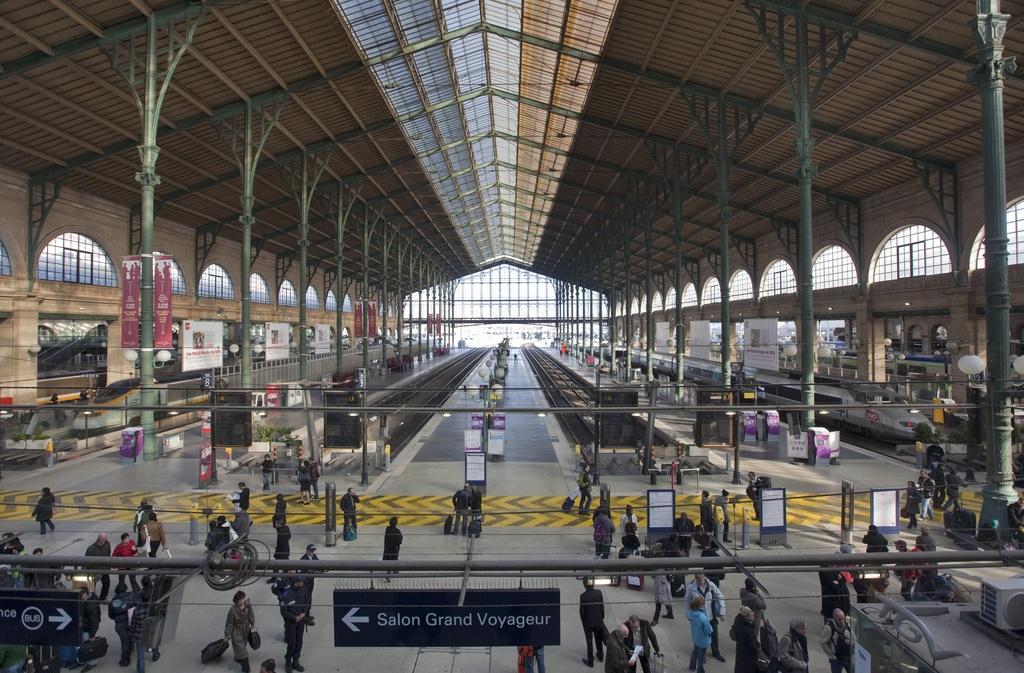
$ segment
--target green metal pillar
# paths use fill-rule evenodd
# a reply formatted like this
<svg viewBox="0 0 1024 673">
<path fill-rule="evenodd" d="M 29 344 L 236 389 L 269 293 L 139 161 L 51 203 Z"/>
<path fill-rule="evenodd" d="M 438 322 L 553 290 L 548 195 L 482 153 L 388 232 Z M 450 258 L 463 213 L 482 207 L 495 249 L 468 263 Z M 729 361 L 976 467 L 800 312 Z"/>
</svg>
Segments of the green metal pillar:
<svg viewBox="0 0 1024 673">
<path fill-rule="evenodd" d="M 625 347 L 626 351 L 625 358 L 625 376 L 627 380 L 631 376 L 632 366 L 633 331 L 632 314 L 632 306 L 633 296 L 631 282 L 632 224 L 626 224 L 623 228 L 623 257 L 625 277 L 623 293 L 625 332 Z"/>
<path fill-rule="evenodd" d="M 798 238 L 798 254 L 797 287 L 800 299 L 800 338 L 799 349 L 801 369 L 801 402 L 806 406 L 815 402 L 814 388 L 815 372 L 813 292 L 812 266 L 813 262 L 813 201 L 812 186 L 816 168 L 813 163 L 813 150 L 814 142 L 811 132 L 811 97 L 809 64 L 808 26 L 804 12 L 798 12 L 795 18 L 797 34 L 796 56 L 797 96 L 794 105 L 796 133 L 796 151 L 798 162 L 798 175 L 800 194 L 800 218 Z M 805 429 L 814 425 L 814 412 L 809 408 L 802 412 L 802 424 Z"/>
<path fill-rule="evenodd" d="M 724 96 L 720 96 L 716 109 L 716 123 L 718 143 L 716 159 L 717 167 L 716 175 L 717 179 L 716 192 L 719 209 L 718 215 L 720 256 L 719 265 L 719 278 L 721 298 L 720 309 L 721 337 L 721 368 L 723 387 L 731 386 L 731 373 L 732 345 L 734 341 L 731 337 L 730 286 L 730 253 L 729 223 L 732 213 L 730 205 L 729 176 L 730 159 L 728 149 L 727 111 Z"/>
<path fill-rule="evenodd" d="M 654 350 L 653 289 L 653 283 L 651 259 L 653 251 L 652 236 L 653 217 L 644 216 L 645 277 L 644 281 L 646 300 L 644 317 L 646 334 L 645 346 L 646 358 L 646 377 L 648 384 L 655 380 L 653 356 Z"/>
<path fill-rule="evenodd" d="M 157 135 L 163 102 L 176 69 L 192 41 L 205 10 L 198 6 L 159 25 L 156 13 L 149 14 L 143 45 L 139 43 L 140 36 L 132 35 L 106 42 L 101 46 L 115 71 L 126 81 L 141 113 L 142 141 L 138 148 L 141 166 L 135 177 L 141 191 L 140 220 L 141 293 L 140 312 L 140 421 L 143 428 L 143 454 L 146 460 L 158 456 L 154 411 L 157 401 L 154 374 L 153 247 L 155 208 L 155 187 L 161 183 L 156 167 L 160 149 L 157 144 Z M 158 40 L 158 27 L 166 25 L 171 38 L 161 45 Z M 141 47 L 145 51 L 140 79 L 138 53 Z M 175 26 L 179 18 L 184 22 L 183 29 Z M 158 58 L 158 51 L 166 51 L 166 58 Z M 141 83 L 142 93 L 136 90 Z"/>
<path fill-rule="evenodd" d="M 368 382 L 370 375 L 370 360 L 369 351 L 370 341 L 368 317 L 368 307 L 370 290 L 369 275 L 371 261 L 370 254 L 370 241 L 376 228 L 377 221 L 375 219 L 371 224 L 371 213 L 368 212 L 363 224 L 362 241 L 362 256 L 361 260 L 362 272 L 362 298 L 360 314 L 357 318 L 360 322 L 361 333 L 363 338 L 362 347 L 362 367 Z M 365 464 L 364 466 L 364 478 L 365 476 Z"/>
<path fill-rule="evenodd" d="M 337 199 L 335 205 L 335 289 L 337 304 L 337 310 L 335 314 L 335 330 L 336 338 L 335 369 L 338 374 L 344 371 L 343 362 L 344 353 L 343 340 L 343 335 L 344 286 L 343 280 L 344 264 L 344 238 L 349 215 L 356 200 L 354 196 L 346 202 L 345 195 L 345 186 L 340 180 L 337 185 Z"/>
<path fill-rule="evenodd" d="M 1016 69 L 1014 57 L 1004 57 L 1003 39 L 1010 16 L 1000 12 L 1000 0 L 977 0 L 977 16 L 972 22 L 978 54 L 978 66 L 970 75 L 971 81 L 978 85 L 981 93 L 984 191 L 986 318 L 988 378 L 987 386 L 988 438 L 987 466 L 980 523 L 1006 521 L 1008 504 L 1015 500 L 1012 475 L 1011 412 L 1007 389 L 1010 374 L 1009 321 L 1010 300 L 1008 280 L 1008 239 L 1007 235 L 1003 96 L 1004 78 Z"/>
<path fill-rule="evenodd" d="M 614 355 L 617 342 L 618 330 L 617 320 L 619 319 L 617 307 L 617 303 L 619 295 L 616 289 L 616 257 L 614 246 L 610 246 L 607 251 L 608 259 L 608 277 L 607 284 L 608 290 L 609 312 L 610 319 L 609 323 L 610 361 L 611 366 L 609 371 L 613 373 L 615 370 L 615 359 Z"/>
<path fill-rule="evenodd" d="M 422 362 L 423 354 L 423 324 L 424 318 L 423 305 L 426 291 L 425 286 L 424 273 L 425 259 L 423 255 L 418 255 L 418 278 L 417 287 L 420 288 L 417 294 L 417 309 L 418 313 L 417 330 L 417 339 L 418 343 L 417 352 L 417 362 Z"/>
<path fill-rule="evenodd" d="M 257 166 L 265 144 L 279 117 L 283 103 L 275 101 L 263 106 L 254 106 L 252 99 L 245 101 L 243 112 L 239 115 L 215 120 L 213 124 L 220 138 L 231 150 L 239 170 L 241 191 L 241 212 L 239 219 L 242 229 L 240 261 L 241 317 L 241 357 L 240 384 L 243 389 L 251 388 L 252 361 L 251 326 L 251 294 L 250 283 L 251 269 L 254 258 L 252 251 L 252 229 L 255 219 L 252 213 L 255 200 L 253 192 Z"/>
<path fill-rule="evenodd" d="M 398 233 L 389 227 L 385 226 L 381 238 L 382 247 L 380 273 L 382 277 L 380 312 L 382 336 L 381 347 L 381 362 L 386 365 L 387 359 L 387 350 L 389 346 L 387 335 L 387 326 L 389 295 L 388 290 L 388 279 L 391 247 Z"/>
<path fill-rule="evenodd" d="M 683 356 L 685 344 L 685 333 L 682 319 L 683 271 L 683 228 L 681 170 L 681 159 L 680 154 L 677 150 L 672 157 L 672 170 L 670 183 L 672 208 L 674 253 L 675 262 L 674 267 L 675 304 L 674 309 L 674 327 L 673 332 L 675 343 L 674 355 L 675 361 L 675 402 L 679 404 L 684 378 Z"/>
</svg>

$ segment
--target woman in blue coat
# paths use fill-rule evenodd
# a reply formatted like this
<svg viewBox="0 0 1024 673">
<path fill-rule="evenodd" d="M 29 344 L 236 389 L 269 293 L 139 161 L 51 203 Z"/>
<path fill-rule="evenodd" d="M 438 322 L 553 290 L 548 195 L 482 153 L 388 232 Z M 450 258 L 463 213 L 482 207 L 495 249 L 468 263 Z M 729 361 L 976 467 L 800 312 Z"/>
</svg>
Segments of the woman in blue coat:
<svg viewBox="0 0 1024 673">
<path fill-rule="evenodd" d="M 698 596 L 691 601 L 687 615 L 690 622 L 693 650 L 691 654 L 689 668 L 698 673 L 705 673 L 704 665 L 707 648 L 711 646 L 712 627 L 704 607 L 704 599 Z"/>
</svg>

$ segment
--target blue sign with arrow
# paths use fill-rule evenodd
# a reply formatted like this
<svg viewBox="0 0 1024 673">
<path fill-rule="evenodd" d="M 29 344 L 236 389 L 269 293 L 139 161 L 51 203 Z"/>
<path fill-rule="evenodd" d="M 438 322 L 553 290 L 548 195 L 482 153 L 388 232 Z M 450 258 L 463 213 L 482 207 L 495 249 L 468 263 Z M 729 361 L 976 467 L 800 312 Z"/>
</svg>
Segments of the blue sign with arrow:
<svg viewBox="0 0 1024 673">
<path fill-rule="evenodd" d="M 548 645 L 560 645 L 560 590 L 525 590 L 467 590 L 463 604 L 459 605 L 460 592 L 456 590 L 334 590 L 335 647 L 430 647 Z"/>
<path fill-rule="evenodd" d="M 80 624 L 80 601 L 77 593 L 64 591 L 28 591 L 16 590 L 0 590 L 0 633 L 5 644 L 22 645 L 81 645 Z"/>
</svg>

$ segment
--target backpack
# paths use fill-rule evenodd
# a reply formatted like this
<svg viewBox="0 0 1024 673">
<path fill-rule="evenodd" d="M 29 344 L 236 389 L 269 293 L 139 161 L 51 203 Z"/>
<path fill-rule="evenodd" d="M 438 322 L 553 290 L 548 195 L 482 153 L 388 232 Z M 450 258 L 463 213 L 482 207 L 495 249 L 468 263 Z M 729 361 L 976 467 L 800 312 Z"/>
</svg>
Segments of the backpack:
<svg viewBox="0 0 1024 673">
<path fill-rule="evenodd" d="M 606 538 L 606 533 L 605 526 L 600 519 L 596 519 L 594 525 L 593 539 L 597 543 L 603 543 Z"/>
</svg>

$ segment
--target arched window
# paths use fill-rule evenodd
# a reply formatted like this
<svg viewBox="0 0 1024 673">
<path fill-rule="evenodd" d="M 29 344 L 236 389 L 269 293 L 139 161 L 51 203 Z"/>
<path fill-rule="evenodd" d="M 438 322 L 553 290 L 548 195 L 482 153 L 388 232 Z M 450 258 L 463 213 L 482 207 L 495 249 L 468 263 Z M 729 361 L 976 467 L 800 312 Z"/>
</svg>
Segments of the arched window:
<svg viewBox="0 0 1024 673">
<path fill-rule="evenodd" d="M 711 277 L 705 284 L 701 296 L 701 304 L 702 306 L 713 303 L 721 303 L 721 289 L 719 281 L 716 277 Z"/>
<path fill-rule="evenodd" d="M 252 273 L 249 280 L 250 290 L 250 303 L 270 304 L 271 302 L 268 285 L 263 277 L 257 273 Z"/>
<path fill-rule="evenodd" d="M 350 295 L 345 295 L 343 302 L 343 306 L 342 308 L 343 312 L 353 312 L 354 310 L 352 301 Z"/>
<path fill-rule="evenodd" d="M 38 280 L 43 280 L 112 287 L 117 287 L 117 275 L 106 251 L 94 239 L 75 233 L 65 233 L 53 239 L 45 246 L 38 260 L 37 274 Z"/>
<path fill-rule="evenodd" d="M 172 294 L 183 295 L 187 295 L 187 290 L 183 273 L 178 263 L 172 259 L 171 262 L 171 274 Z"/>
<path fill-rule="evenodd" d="M 760 294 L 764 297 L 793 293 L 797 291 L 795 275 L 789 263 L 782 259 L 778 259 L 769 265 L 762 276 Z"/>
<path fill-rule="evenodd" d="M 335 292 L 332 290 L 328 290 L 325 297 L 325 311 L 337 311 L 337 301 Z"/>
<path fill-rule="evenodd" d="M 636 314 L 640 312 L 640 304 L 638 299 L 634 298 L 631 304 L 630 315 Z"/>
<path fill-rule="evenodd" d="M 659 312 L 664 310 L 665 306 L 664 300 L 662 295 L 660 291 L 656 291 L 654 295 L 651 308 L 652 312 Z"/>
<path fill-rule="evenodd" d="M 856 268 L 852 258 L 846 250 L 840 246 L 834 245 L 821 249 L 814 259 L 812 267 L 812 289 L 817 290 L 854 285 L 858 282 Z"/>
<path fill-rule="evenodd" d="M 314 287 L 310 285 L 306 289 L 304 302 L 306 307 L 309 308 L 318 309 L 320 303 L 318 294 Z"/>
<path fill-rule="evenodd" d="M 684 288 L 682 299 L 682 307 L 693 307 L 698 305 L 698 301 L 695 286 L 693 283 L 688 283 Z"/>
<path fill-rule="evenodd" d="M 216 264 L 210 264 L 203 271 L 200 277 L 198 285 L 198 296 L 203 297 L 229 300 L 234 298 L 234 290 L 232 282 L 228 273 L 224 268 Z"/>
<path fill-rule="evenodd" d="M 925 225 L 912 225 L 897 230 L 883 244 L 879 252 L 872 271 L 871 282 L 880 282 L 898 279 L 947 273 L 951 271 L 951 261 L 945 245 L 937 233 Z"/>
<path fill-rule="evenodd" d="M 12 267 L 10 258 L 5 247 L 0 240 L 0 276 L 7 276 L 12 275 Z"/>
<path fill-rule="evenodd" d="M 1007 210 L 1008 259 L 1007 263 L 1011 265 L 1024 263 L 1024 199 L 1010 206 Z M 975 240 L 971 255 L 971 270 L 985 268 L 984 228 Z"/>
<path fill-rule="evenodd" d="M 646 314 L 648 303 L 647 298 L 648 297 L 644 296 L 640 298 L 639 313 Z"/>
<path fill-rule="evenodd" d="M 281 284 L 278 291 L 278 300 L 277 302 L 279 306 L 297 306 L 297 295 L 293 284 L 288 280 L 284 280 Z"/>
<path fill-rule="evenodd" d="M 744 270 L 739 270 L 734 274 L 730 280 L 730 301 L 748 300 L 753 298 L 753 290 L 751 278 L 748 272 Z"/>
<path fill-rule="evenodd" d="M 665 310 L 670 311 L 674 311 L 676 303 L 676 298 L 677 294 L 675 288 L 670 288 L 665 296 L 664 303 Z"/>
</svg>

